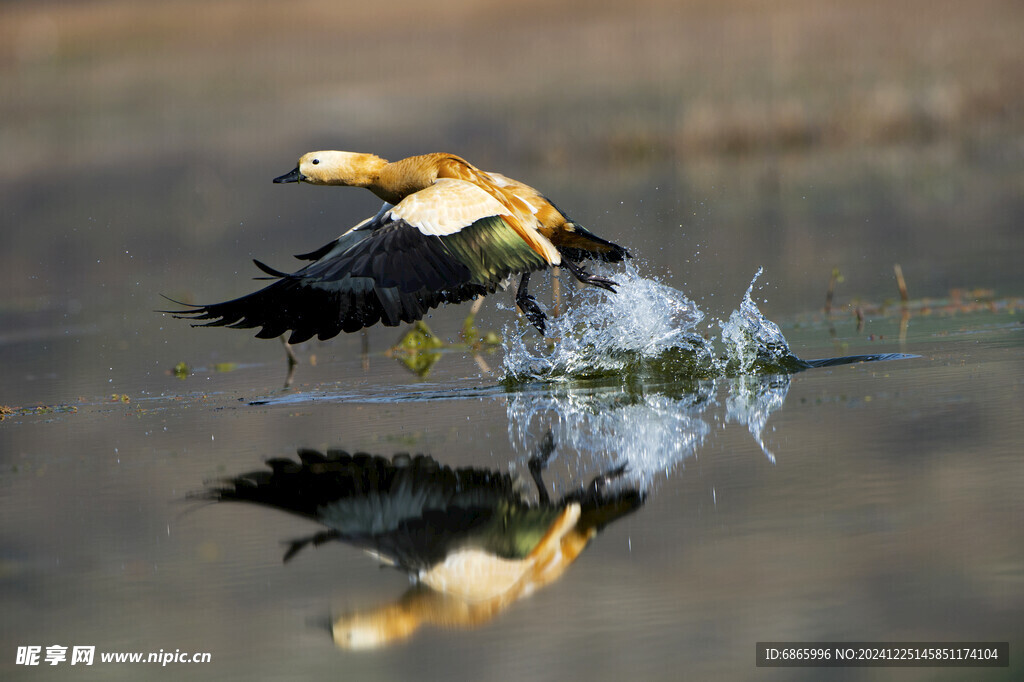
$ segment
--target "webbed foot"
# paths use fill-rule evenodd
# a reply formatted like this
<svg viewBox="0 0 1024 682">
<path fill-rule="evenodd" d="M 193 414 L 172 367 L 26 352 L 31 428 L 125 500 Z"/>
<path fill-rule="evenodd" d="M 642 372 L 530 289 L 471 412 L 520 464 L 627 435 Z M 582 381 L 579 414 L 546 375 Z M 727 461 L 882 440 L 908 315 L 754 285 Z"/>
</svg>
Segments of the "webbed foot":
<svg viewBox="0 0 1024 682">
<path fill-rule="evenodd" d="M 526 317 L 538 330 L 542 336 L 546 333 L 546 316 L 533 296 L 528 293 L 527 288 L 530 273 L 524 273 L 520 282 L 516 295 L 516 303 Z"/>
<path fill-rule="evenodd" d="M 562 263 L 578 281 L 605 289 L 614 293 L 616 292 L 615 287 L 619 286 L 618 283 L 610 279 L 589 273 L 577 264 L 564 258 L 563 257 Z"/>
</svg>

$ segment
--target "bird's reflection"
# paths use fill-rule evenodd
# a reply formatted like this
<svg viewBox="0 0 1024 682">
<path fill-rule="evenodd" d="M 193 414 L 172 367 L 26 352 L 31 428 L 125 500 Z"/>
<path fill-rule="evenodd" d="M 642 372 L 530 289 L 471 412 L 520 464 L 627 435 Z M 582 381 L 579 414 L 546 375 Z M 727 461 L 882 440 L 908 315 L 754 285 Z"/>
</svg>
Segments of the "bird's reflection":
<svg viewBox="0 0 1024 682">
<path fill-rule="evenodd" d="M 651 490 L 729 423 L 744 423 L 770 462 L 776 459 L 761 436 L 771 414 L 783 406 L 790 384 L 787 374 L 749 378 L 718 379 L 657 386 L 606 386 L 578 384 L 520 392 L 506 397 L 509 440 L 524 458 L 509 465 L 513 473 L 477 468 L 452 468 L 426 455 L 384 457 L 338 450 L 299 450 L 297 459 L 272 459 L 265 469 L 224 480 L 200 495 L 210 500 L 248 502 L 297 514 L 323 524 L 324 531 L 290 542 L 284 558 L 288 561 L 307 546 L 339 541 L 364 549 L 383 563 L 409 573 L 415 584 L 393 604 L 339 616 L 331 624 L 335 643 L 344 648 L 374 648 L 405 640 L 425 624 L 445 628 L 473 627 L 488 622 L 518 600 L 558 579 L 603 526 L 641 507 Z M 542 477 L 556 459 L 562 470 L 549 473 L 564 482 L 553 495 Z"/>
<path fill-rule="evenodd" d="M 211 500 L 248 502 L 297 514 L 325 525 L 326 531 L 290 542 L 285 561 L 307 546 L 338 540 L 362 548 L 384 563 L 410 573 L 416 584 L 396 602 L 376 609 L 347 614 L 333 620 L 333 640 L 343 648 L 372 648 L 403 640 L 425 624 L 446 627 L 473 627 L 487 622 L 520 599 L 558 579 L 602 527 L 642 506 L 646 494 L 623 477 L 623 467 L 612 468 L 558 499 L 551 499 L 541 475 L 555 449 L 549 432 L 529 460 L 529 470 L 538 490 L 535 496 L 528 493 L 522 482 L 509 474 L 477 468 L 451 468 L 425 455 L 384 457 L 329 449 L 326 454 L 311 450 L 300 450 L 298 460 L 276 459 L 268 461 L 268 469 L 224 480 L 201 495 Z"/>
</svg>

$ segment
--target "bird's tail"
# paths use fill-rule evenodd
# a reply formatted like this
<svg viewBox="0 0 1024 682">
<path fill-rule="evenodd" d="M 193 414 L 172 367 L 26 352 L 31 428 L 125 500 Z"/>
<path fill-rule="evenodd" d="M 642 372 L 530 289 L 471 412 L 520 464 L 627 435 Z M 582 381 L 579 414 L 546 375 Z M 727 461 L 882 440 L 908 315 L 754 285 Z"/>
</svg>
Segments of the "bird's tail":
<svg viewBox="0 0 1024 682">
<path fill-rule="evenodd" d="M 566 237 L 560 241 L 564 241 L 564 246 L 556 243 L 562 255 L 576 261 L 589 258 L 606 262 L 620 262 L 626 258 L 631 257 L 627 249 L 606 239 L 599 237 L 577 223 L 569 221 L 565 225 L 572 230 L 565 233 Z"/>
</svg>

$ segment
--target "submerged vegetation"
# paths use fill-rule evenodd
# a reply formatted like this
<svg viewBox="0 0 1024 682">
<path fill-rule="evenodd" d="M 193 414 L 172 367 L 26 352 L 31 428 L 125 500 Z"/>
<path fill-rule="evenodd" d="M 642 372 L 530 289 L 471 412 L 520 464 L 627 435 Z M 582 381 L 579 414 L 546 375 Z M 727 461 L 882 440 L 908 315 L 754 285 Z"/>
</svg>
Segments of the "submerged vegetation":
<svg viewBox="0 0 1024 682">
<path fill-rule="evenodd" d="M 475 313 L 471 312 L 465 319 L 460 332 L 461 342 L 446 342 L 437 337 L 425 322 L 421 320 L 415 322 L 394 346 L 385 351 L 386 356 L 395 358 L 418 376 L 425 377 L 444 352 L 451 350 L 463 350 L 471 352 L 484 370 L 488 369 L 480 356 L 481 352 L 494 350 L 502 344 L 501 338 L 495 331 L 488 331 L 482 334 L 475 327 Z M 477 299 L 473 309 L 478 309 L 481 299 Z"/>
</svg>

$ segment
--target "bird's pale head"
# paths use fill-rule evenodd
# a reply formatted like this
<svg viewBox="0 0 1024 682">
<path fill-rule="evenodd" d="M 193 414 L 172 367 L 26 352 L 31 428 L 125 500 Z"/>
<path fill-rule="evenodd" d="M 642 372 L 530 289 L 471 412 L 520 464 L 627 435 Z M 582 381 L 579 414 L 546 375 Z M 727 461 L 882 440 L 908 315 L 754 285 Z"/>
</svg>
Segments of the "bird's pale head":
<svg viewBox="0 0 1024 682">
<path fill-rule="evenodd" d="M 395 604 L 376 610 L 345 615 L 334 621 L 332 628 L 332 634 L 336 645 L 340 648 L 352 650 L 363 650 L 380 648 L 409 637 L 420 626 L 420 620 Z"/>
<path fill-rule="evenodd" d="M 307 153 L 302 156 L 296 169 L 275 179 L 274 183 L 303 182 L 319 185 L 334 185 L 366 187 L 374 183 L 378 177 L 381 170 L 389 162 L 372 154 L 328 150 Z"/>
</svg>

